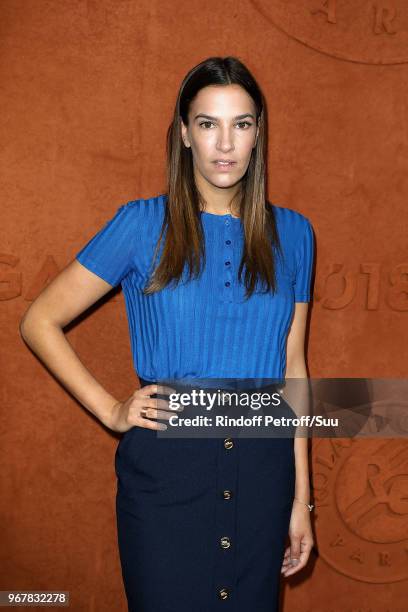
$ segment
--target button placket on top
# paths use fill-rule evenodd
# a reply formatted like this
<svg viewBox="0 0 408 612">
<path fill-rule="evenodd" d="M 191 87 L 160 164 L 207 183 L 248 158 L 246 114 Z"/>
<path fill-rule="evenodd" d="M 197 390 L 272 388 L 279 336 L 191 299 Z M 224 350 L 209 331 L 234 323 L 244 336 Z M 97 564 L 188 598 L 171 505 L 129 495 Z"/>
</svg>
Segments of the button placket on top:
<svg viewBox="0 0 408 612">
<path fill-rule="evenodd" d="M 234 288 L 233 271 L 233 229 L 232 220 L 229 215 L 224 222 L 224 237 L 223 260 L 222 262 L 223 270 L 222 276 L 223 280 L 223 301 L 227 303 L 232 303 L 233 301 Z"/>
<path fill-rule="evenodd" d="M 217 550 L 215 558 L 214 593 L 220 603 L 220 610 L 233 609 L 235 605 L 236 579 L 236 547 L 237 543 L 236 520 L 237 510 L 236 505 L 236 496 L 232 493 L 237 490 L 238 482 L 238 455 L 237 442 L 235 438 L 228 437 L 224 439 L 218 439 L 217 468 L 217 479 L 216 483 L 217 493 L 216 517 L 214 546 Z M 225 591 L 222 596 L 221 591 Z"/>
</svg>

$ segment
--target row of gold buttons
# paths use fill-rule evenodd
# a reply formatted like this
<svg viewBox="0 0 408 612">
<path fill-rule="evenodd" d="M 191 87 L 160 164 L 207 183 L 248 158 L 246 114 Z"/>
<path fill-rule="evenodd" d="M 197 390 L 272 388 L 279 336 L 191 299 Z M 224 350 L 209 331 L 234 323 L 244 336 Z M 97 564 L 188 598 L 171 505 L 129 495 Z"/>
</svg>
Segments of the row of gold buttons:
<svg viewBox="0 0 408 612">
<path fill-rule="evenodd" d="M 229 537 L 223 536 L 220 540 L 220 544 L 222 548 L 226 549 L 230 547 L 231 543 Z M 224 587 L 220 589 L 218 594 L 220 599 L 225 600 L 229 597 L 229 590 Z M 229 449 L 233 448 L 234 444 L 232 438 L 226 438 L 224 441 L 224 445 L 225 449 L 229 450 Z M 223 490 L 223 499 L 227 500 L 231 499 L 232 493 L 230 490 Z"/>
</svg>

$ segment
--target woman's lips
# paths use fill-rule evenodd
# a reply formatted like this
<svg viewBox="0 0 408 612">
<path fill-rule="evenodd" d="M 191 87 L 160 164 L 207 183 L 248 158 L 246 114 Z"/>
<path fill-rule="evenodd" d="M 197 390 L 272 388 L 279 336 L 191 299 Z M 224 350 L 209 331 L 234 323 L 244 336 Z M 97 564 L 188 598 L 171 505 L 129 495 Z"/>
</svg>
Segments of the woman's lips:
<svg viewBox="0 0 408 612">
<path fill-rule="evenodd" d="M 228 170 L 235 166 L 236 162 L 226 162 L 217 161 L 213 162 L 216 168 L 220 170 Z"/>
</svg>

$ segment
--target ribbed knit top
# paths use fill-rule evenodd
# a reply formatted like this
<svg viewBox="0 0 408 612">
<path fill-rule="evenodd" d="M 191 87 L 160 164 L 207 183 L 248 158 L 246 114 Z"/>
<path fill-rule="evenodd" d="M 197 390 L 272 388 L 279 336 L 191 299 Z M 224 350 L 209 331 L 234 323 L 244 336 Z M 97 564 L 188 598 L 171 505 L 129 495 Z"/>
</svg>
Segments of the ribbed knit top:
<svg viewBox="0 0 408 612">
<path fill-rule="evenodd" d="M 141 292 L 148 280 L 155 247 L 160 233 L 167 197 L 163 194 L 149 199 L 136 199 L 120 206 L 115 213 L 76 255 L 76 259 L 84 266 L 113 286 L 122 285 L 127 313 L 133 362 L 137 375 L 146 380 L 156 381 L 173 380 L 189 381 L 198 378 L 284 379 L 286 365 L 286 341 L 294 311 L 294 302 L 310 302 L 314 239 L 311 223 L 302 213 L 272 204 L 285 259 L 276 258 L 277 294 L 261 293 L 260 289 L 245 301 L 245 285 L 237 279 L 243 244 L 243 227 L 241 219 L 228 214 L 222 215 L 200 212 L 205 239 L 206 261 L 200 276 L 189 281 L 187 265 L 182 280 L 177 286 L 171 284 L 160 291 L 147 296 Z M 159 258 L 163 247 L 162 241 Z"/>
</svg>

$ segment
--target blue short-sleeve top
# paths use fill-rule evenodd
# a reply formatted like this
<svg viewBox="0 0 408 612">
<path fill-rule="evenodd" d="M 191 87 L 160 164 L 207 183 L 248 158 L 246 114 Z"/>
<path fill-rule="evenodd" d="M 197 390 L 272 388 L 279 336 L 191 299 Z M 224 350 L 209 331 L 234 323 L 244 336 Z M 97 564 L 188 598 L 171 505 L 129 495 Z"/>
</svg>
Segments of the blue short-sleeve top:
<svg viewBox="0 0 408 612">
<path fill-rule="evenodd" d="M 272 204 L 284 258 L 276 258 L 276 269 L 278 289 L 276 294 L 261 292 L 262 286 L 246 301 L 243 277 L 238 282 L 238 272 L 243 246 L 243 227 L 241 219 L 228 214 L 220 215 L 204 212 L 200 212 L 205 240 L 205 263 L 199 276 L 188 281 L 188 273 L 184 274 L 179 285 L 170 284 L 160 291 L 147 296 L 142 293 L 152 270 L 153 255 L 160 232 L 168 195 L 163 194 L 149 199 L 136 199 L 121 205 L 115 213 L 76 255 L 76 259 L 84 266 L 113 286 L 121 284 L 125 299 L 133 363 L 136 373 L 145 380 L 186 380 L 200 378 L 284 379 L 286 364 L 286 342 L 294 311 L 294 302 L 310 302 L 314 238 L 311 224 L 307 217 L 297 211 Z M 159 257 L 163 247 L 162 240 Z"/>
</svg>

